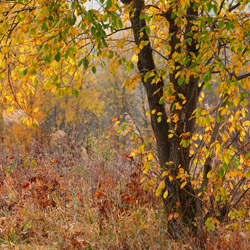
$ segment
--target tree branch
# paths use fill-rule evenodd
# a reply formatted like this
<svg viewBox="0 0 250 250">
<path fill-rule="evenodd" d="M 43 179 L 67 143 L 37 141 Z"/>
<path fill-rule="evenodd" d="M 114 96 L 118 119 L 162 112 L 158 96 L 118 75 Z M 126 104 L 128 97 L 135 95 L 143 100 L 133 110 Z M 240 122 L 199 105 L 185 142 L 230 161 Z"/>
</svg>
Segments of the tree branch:
<svg viewBox="0 0 250 250">
<path fill-rule="evenodd" d="M 238 3 L 233 6 L 231 5 L 228 10 L 230 13 L 232 11 L 241 5 L 242 4 Z"/>
<path fill-rule="evenodd" d="M 210 154 L 206 160 L 203 169 L 204 167 L 203 174 L 203 179 L 201 187 L 199 192 L 203 192 L 202 193 L 201 197 L 203 197 L 204 193 L 207 188 L 209 179 L 208 179 L 207 175 L 210 170 L 211 172 L 212 166 L 212 158 L 214 149 L 213 151 L 213 148 Z M 212 133 L 208 149 L 210 150 L 212 145 L 216 140 L 218 135 L 221 122 L 216 122 L 215 126 Z M 226 94 L 223 98 L 222 103 L 220 107 L 225 107 L 228 99 L 228 94 Z"/>
<path fill-rule="evenodd" d="M 239 80 L 237 81 L 241 80 L 246 79 L 244 78 L 250 77 L 250 72 L 247 73 L 239 76 L 235 76 L 236 80 Z"/>
</svg>

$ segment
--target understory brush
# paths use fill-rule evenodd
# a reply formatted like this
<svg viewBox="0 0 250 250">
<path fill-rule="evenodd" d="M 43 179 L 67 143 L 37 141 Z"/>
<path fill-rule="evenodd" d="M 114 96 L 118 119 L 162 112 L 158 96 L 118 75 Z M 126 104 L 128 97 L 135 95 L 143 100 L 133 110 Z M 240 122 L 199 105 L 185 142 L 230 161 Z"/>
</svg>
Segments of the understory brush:
<svg viewBox="0 0 250 250">
<path fill-rule="evenodd" d="M 125 249 L 201 249 L 195 239 L 191 237 L 180 242 L 176 242 L 170 238 L 166 228 L 168 217 L 164 211 L 161 198 L 155 196 L 155 190 L 152 188 L 145 191 L 141 181 L 143 173 L 140 159 L 133 159 L 128 153 L 109 148 L 103 149 L 92 148 L 91 152 L 86 153 L 80 145 L 64 144 L 60 142 L 52 145 L 46 144 L 46 146 L 37 144 L 35 148 L 28 153 L 22 153 L 18 149 L 14 152 L 8 152 L 3 149 L 0 154 L 0 249 Z M 204 230 L 203 249 L 249 249 L 249 231 L 245 224 L 245 219 L 237 219 L 237 227 L 230 222 L 225 225 L 216 225 L 216 232 Z"/>
</svg>

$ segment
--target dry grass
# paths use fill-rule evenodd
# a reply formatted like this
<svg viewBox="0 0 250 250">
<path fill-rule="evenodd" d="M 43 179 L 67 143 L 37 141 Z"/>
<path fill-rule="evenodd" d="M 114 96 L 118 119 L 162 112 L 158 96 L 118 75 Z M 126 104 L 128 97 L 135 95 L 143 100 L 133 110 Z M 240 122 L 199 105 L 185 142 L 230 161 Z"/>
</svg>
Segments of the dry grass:
<svg viewBox="0 0 250 250">
<path fill-rule="evenodd" d="M 17 151 L 8 154 L 2 149 L 0 157 L 0 243 L 1 249 L 114 249 L 202 249 L 197 247 L 193 238 L 185 239 L 186 245 L 174 241 L 169 237 L 166 226 L 167 222 L 160 199 L 156 198 L 153 193 L 144 191 L 140 184 L 141 174 L 139 167 L 140 162 L 136 163 L 125 157 L 123 153 L 112 150 L 100 150 L 100 148 L 93 148 L 89 155 L 82 152 L 81 148 L 70 143 L 66 144 L 55 142 L 42 145 L 37 145 L 28 153 L 24 155 Z M 232 230 L 232 226 L 228 225 L 220 226 L 216 233 L 206 233 L 203 249 L 249 249 L 249 232 L 245 228 L 245 221 L 241 228 Z"/>
</svg>

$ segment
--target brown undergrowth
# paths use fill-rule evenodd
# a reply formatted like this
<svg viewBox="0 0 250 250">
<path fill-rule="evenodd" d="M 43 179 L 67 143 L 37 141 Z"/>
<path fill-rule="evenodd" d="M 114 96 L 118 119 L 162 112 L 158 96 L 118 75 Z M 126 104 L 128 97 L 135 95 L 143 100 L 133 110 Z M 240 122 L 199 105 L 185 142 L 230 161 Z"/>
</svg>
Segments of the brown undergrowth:
<svg viewBox="0 0 250 250">
<path fill-rule="evenodd" d="M 24 153 L 18 150 L 7 151 L 6 147 L 1 149 L 0 158 L 0 249 L 121 249 L 202 249 L 196 243 L 195 239 L 185 239 L 186 244 L 182 243 L 177 243 L 168 236 L 166 225 L 168 216 L 164 213 L 161 200 L 154 195 L 154 190 L 149 190 L 145 192 L 141 183 L 142 172 L 140 159 L 129 157 L 127 153 L 108 148 L 94 147 L 86 153 L 81 146 L 69 140 L 65 142 L 61 139 L 55 142 L 47 141 L 46 143 L 36 142 L 28 152 Z M 202 235 L 204 249 L 249 249 L 249 236 L 245 226 L 236 228 L 229 224 L 219 225 L 216 231 L 207 232 Z"/>
<path fill-rule="evenodd" d="M 125 157 L 125 154 L 110 149 L 102 151 L 94 149 L 88 154 L 77 146 L 59 140 L 55 142 L 35 145 L 29 153 L 22 154 L 19 150 L 7 152 L 3 148 L 1 152 L 0 189 L 0 239 L 1 249 L 142 249 L 152 248 L 161 250 L 163 245 L 170 244 L 165 236 L 164 222 L 159 223 L 162 212 L 159 205 L 160 201 L 150 192 L 145 192 L 140 184 L 140 170 L 130 158 Z"/>
</svg>

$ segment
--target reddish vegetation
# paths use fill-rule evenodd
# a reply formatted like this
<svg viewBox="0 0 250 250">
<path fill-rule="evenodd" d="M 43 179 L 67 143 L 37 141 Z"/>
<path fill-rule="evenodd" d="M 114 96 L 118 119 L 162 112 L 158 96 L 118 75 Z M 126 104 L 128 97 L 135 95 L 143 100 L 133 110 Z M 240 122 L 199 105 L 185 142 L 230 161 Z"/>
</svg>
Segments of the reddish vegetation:
<svg viewBox="0 0 250 250">
<path fill-rule="evenodd" d="M 166 216 L 162 208 L 161 199 L 156 197 L 153 190 L 145 191 L 141 183 L 142 173 L 142 164 L 140 160 L 121 152 L 109 149 L 109 157 L 103 155 L 100 150 L 93 148 L 91 155 L 81 154 L 82 148 L 75 144 L 73 148 L 68 144 L 53 144 L 49 146 L 37 143 L 38 148 L 29 154 L 21 154 L 18 150 L 10 156 L 3 150 L 0 157 L 1 164 L 0 179 L 0 195 L 1 216 L 0 220 L 1 236 L 1 246 L 7 249 L 48 249 L 158 249 L 198 249 L 202 248 L 207 249 L 249 249 L 249 234 L 244 221 L 237 227 L 232 223 L 218 226 L 216 230 L 211 232 L 205 232 L 200 243 L 192 238 L 184 239 L 183 243 L 175 243 L 168 235 L 166 225 Z"/>
</svg>

